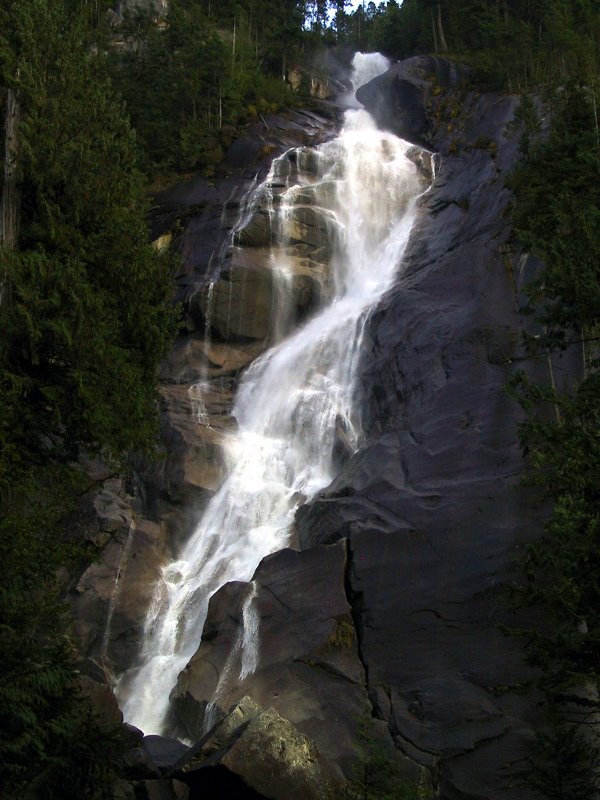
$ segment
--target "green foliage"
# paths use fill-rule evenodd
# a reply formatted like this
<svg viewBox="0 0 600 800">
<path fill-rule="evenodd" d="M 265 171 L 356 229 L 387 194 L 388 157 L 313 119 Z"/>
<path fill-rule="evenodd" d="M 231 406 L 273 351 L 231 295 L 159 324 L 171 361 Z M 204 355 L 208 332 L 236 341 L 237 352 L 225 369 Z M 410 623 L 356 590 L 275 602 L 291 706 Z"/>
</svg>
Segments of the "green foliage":
<svg viewBox="0 0 600 800">
<path fill-rule="evenodd" d="M 269 109 L 292 105 L 295 97 L 283 79 L 287 65 L 294 62 L 310 35 L 302 27 L 308 12 L 306 4 L 289 0 L 275 4 L 252 0 L 242 3 L 221 3 L 218 8 L 202 0 L 172 0 L 165 23 L 158 27 L 150 15 L 138 12 L 126 18 L 123 35 L 130 45 L 124 52 L 111 50 L 111 69 L 117 86 L 125 100 L 146 157 L 145 167 L 148 172 L 197 169 L 210 176 L 228 144 L 227 130 L 238 128 L 253 118 L 247 107 L 266 103 Z"/>
<path fill-rule="evenodd" d="M 564 81 L 568 76 L 582 78 L 595 74 L 599 64 L 600 16 L 595 0 L 528 0 L 495 0 L 405 0 L 401 3 L 392 0 L 386 5 L 369 3 L 366 10 L 359 6 L 344 25 L 345 41 L 355 48 L 380 50 L 390 57 L 399 59 L 436 50 L 437 28 L 437 7 L 441 9 L 442 30 L 452 57 L 470 63 L 475 70 L 474 83 L 479 87 L 519 89 Z"/>
<path fill-rule="evenodd" d="M 516 200 L 513 217 L 516 235 L 525 247 L 543 260 L 546 267 L 529 289 L 530 307 L 536 307 L 543 300 L 542 320 L 555 338 L 563 336 L 565 327 L 584 332 L 597 323 L 600 315 L 600 246 L 597 235 L 600 218 L 600 142 L 597 134 L 594 87 L 570 86 L 564 88 L 553 97 L 550 106 L 553 112 L 551 128 L 547 140 L 526 143 L 525 156 L 511 181 Z"/>
<path fill-rule="evenodd" d="M 600 373 L 594 372 L 582 382 L 573 396 L 557 396 L 552 390 L 533 386 L 521 375 L 512 383 L 528 415 L 520 430 L 521 438 L 528 450 L 530 465 L 530 482 L 541 494 L 542 499 L 553 503 L 553 510 L 546 523 L 544 536 L 527 547 L 523 564 L 524 582 L 517 591 L 518 602 L 527 608 L 539 608 L 549 624 L 525 633 L 530 643 L 528 649 L 531 662 L 542 671 L 544 692 L 555 698 L 568 694 L 589 683 L 597 685 L 600 678 L 600 586 L 597 579 L 600 557 Z M 557 403 L 561 422 L 547 418 L 540 412 L 543 401 Z"/>
<path fill-rule="evenodd" d="M 99 452 L 118 463 L 132 449 L 153 448 L 157 430 L 155 370 L 174 333 L 176 318 L 170 302 L 170 263 L 150 246 L 145 221 L 144 185 L 136 167 L 137 145 L 121 103 L 112 88 L 101 57 L 93 54 L 87 36 L 90 21 L 84 3 L 70 0 L 5 0 L 0 9 L 0 80 L 18 94 L 21 123 L 18 129 L 19 207 L 20 228 L 17 243 L 0 251 L 3 292 L 0 310 L 0 556 L 5 572 L 0 590 L 0 778 L 3 798 L 40 799 L 112 798 L 113 785 L 120 772 L 123 746 L 119 733 L 98 723 L 81 687 L 61 605 L 57 573 L 87 555 L 67 542 L 65 526 L 83 488 L 81 473 L 73 466 L 81 452 Z"/>
<path fill-rule="evenodd" d="M 357 758 L 353 779 L 350 783 L 347 796 L 349 800 L 432 800 L 435 795 L 424 770 L 419 780 L 407 778 L 394 755 L 394 749 L 390 742 L 381 738 L 376 731 L 371 718 L 366 717 L 360 722 L 358 734 L 359 743 L 357 751 Z"/>
<path fill-rule="evenodd" d="M 538 494 L 540 506 L 548 511 L 542 537 L 528 545 L 521 560 L 522 578 L 513 591 L 516 604 L 536 613 L 540 623 L 519 632 L 526 642 L 529 661 L 537 669 L 537 686 L 548 711 L 548 724 L 541 731 L 522 779 L 542 797 L 557 800 L 583 800 L 595 794 L 600 769 L 600 741 L 596 732 L 596 718 L 600 708 L 598 690 L 600 675 L 600 437 L 600 375 L 597 357 L 597 334 L 600 324 L 600 253 L 596 235 L 600 211 L 598 180 L 600 157 L 593 82 L 586 86 L 569 83 L 546 99 L 552 122 L 546 136 L 542 136 L 534 102 L 528 97 L 521 104 L 518 121 L 525 126 L 521 161 L 509 183 L 515 194 L 513 217 L 516 237 L 521 245 L 544 261 L 538 276 L 528 288 L 528 311 L 536 317 L 543 333 L 526 341 L 529 351 L 535 355 L 575 346 L 583 348 L 583 373 L 579 384 L 568 391 L 532 384 L 523 373 L 517 373 L 510 386 L 526 414 L 519 433 L 529 463 L 528 482 Z"/>
<path fill-rule="evenodd" d="M 517 776 L 521 783 L 537 795 L 548 800 L 589 800 L 597 791 L 600 772 L 600 745 L 595 727 L 585 728 L 565 721 L 564 716 L 555 706 L 550 705 L 542 730 L 537 732 L 533 754 L 528 757 L 524 767 Z"/>
<path fill-rule="evenodd" d="M 142 181 L 135 167 L 135 142 L 119 102 L 101 68 L 101 62 L 88 54 L 77 16 L 69 16 L 61 0 L 34 0 L 12 4 L 13 27 L 0 43 L 5 54 L 3 75 L 15 71 L 24 120 L 20 130 L 21 208 L 21 233 L 17 249 L 2 254 L 5 278 L 11 286 L 13 301 L 0 307 L 0 328 L 4 332 L 0 346 L 0 448 L 36 456 L 73 457 L 81 445 L 89 449 L 108 448 L 115 456 L 130 447 L 149 445 L 155 432 L 154 371 L 174 332 L 174 316 L 169 304 L 169 264 L 147 242 Z"/>
<path fill-rule="evenodd" d="M 0 519 L 0 557 L 5 571 L 0 592 L 0 773 L 3 798 L 10 800 L 78 800 L 83 797 L 99 800 L 112 797 L 112 787 L 121 769 L 121 754 L 124 748 L 119 731 L 98 722 L 78 684 L 73 652 L 64 634 L 63 616 L 55 572 L 67 562 L 82 558 L 84 553 L 64 542 L 62 522 L 65 513 L 72 508 L 82 485 L 82 477 L 68 468 L 32 467 L 11 477 L 10 489 L 5 485 L 1 488 L 2 512 Z"/>
</svg>

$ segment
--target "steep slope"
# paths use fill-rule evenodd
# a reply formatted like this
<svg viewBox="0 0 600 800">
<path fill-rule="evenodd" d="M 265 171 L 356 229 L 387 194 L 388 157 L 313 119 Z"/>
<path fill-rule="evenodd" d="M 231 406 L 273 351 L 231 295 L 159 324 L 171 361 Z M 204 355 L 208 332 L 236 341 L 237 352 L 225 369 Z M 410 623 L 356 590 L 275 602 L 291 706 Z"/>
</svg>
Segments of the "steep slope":
<svg viewBox="0 0 600 800">
<path fill-rule="evenodd" d="M 524 798 L 523 787 L 513 787 L 515 770 L 532 736 L 530 702 L 515 691 L 527 676 L 520 642 L 503 634 L 500 626 L 511 625 L 504 592 L 520 547 L 540 531 L 539 509 L 532 508 L 518 480 L 523 466 L 516 436 L 519 409 L 503 390 L 517 364 L 541 381 L 548 380 L 548 363 L 527 361 L 520 345 L 523 329 L 535 333 L 531 321 L 519 314 L 524 284 L 531 279 L 536 264 L 510 249 L 510 194 L 502 185 L 517 156 L 519 133 L 512 125 L 518 97 L 469 93 L 457 86 L 458 69 L 441 59 L 417 58 L 402 63 L 357 92 L 359 98 L 384 126 L 440 152 L 439 169 L 431 192 L 424 198 L 420 222 L 406 255 L 404 276 L 370 320 L 371 345 L 365 352 L 362 372 L 367 443 L 320 498 L 298 513 L 299 538 L 303 548 L 348 537 L 351 555 L 350 590 L 374 713 L 386 720 L 397 745 L 407 754 L 437 771 L 443 798 Z M 579 369 L 577 353 L 568 353 L 552 364 L 556 381 L 566 380 Z"/>
<path fill-rule="evenodd" d="M 541 381 L 548 378 L 548 361 L 529 362 L 520 345 L 522 331 L 536 332 L 530 320 L 519 314 L 524 286 L 534 273 L 536 263 L 510 249 L 510 196 L 503 183 L 518 154 L 519 131 L 512 124 L 518 97 L 469 93 L 458 84 L 460 70 L 443 60 L 420 58 L 404 62 L 359 91 L 358 96 L 384 126 L 439 153 L 437 174 L 431 191 L 423 197 L 400 279 L 369 320 L 362 371 L 365 442 L 328 489 L 297 513 L 298 539 L 307 559 L 315 546 L 348 539 L 345 593 L 352 610 L 360 659 L 374 716 L 385 721 L 398 749 L 433 772 L 443 798 L 525 798 L 515 775 L 532 740 L 535 708 L 519 691 L 528 674 L 519 640 L 504 635 L 501 627 L 513 625 L 504 589 L 511 580 L 518 549 L 540 531 L 539 509 L 532 508 L 519 482 L 523 464 L 516 436 L 519 409 L 503 390 L 516 364 Z M 243 691 L 294 719 L 344 768 L 339 727 L 349 726 L 348 707 L 358 709 L 351 685 L 338 693 L 324 687 L 334 674 L 324 636 L 307 657 L 290 640 L 300 619 L 312 631 L 315 592 L 325 608 L 342 576 L 334 571 L 324 593 L 313 569 L 302 570 L 307 584 L 286 609 L 285 626 L 276 622 L 273 610 L 261 605 L 260 622 L 289 654 L 275 668 L 269 659 L 245 680 Z M 219 674 L 226 662 L 222 631 L 230 642 L 243 622 L 238 611 L 233 631 L 223 621 L 229 603 L 218 595 L 209 613 L 209 632 L 178 690 L 178 707 L 190 709 L 212 696 L 205 677 L 208 665 Z M 296 571 L 281 552 L 263 563 L 255 576 L 259 597 L 272 586 L 294 585 Z M 578 367 L 577 354 L 566 354 L 551 365 L 556 381 L 567 380 Z M 322 692 L 328 699 L 321 704 L 321 729 L 302 710 L 302 703 Z M 301 663 L 310 665 L 300 700 L 295 676 Z M 350 673 L 347 667 L 336 674 L 338 688 Z"/>
<path fill-rule="evenodd" d="M 251 589 L 261 634 L 261 654 L 254 672 L 228 684 L 218 699 L 224 709 L 245 695 L 275 710 L 313 740 L 339 773 L 349 775 L 361 716 L 370 715 L 383 749 L 393 741 L 409 775 L 411 762 L 428 768 L 446 800 L 524 800 L 527 796 L 514 777 L 532 739 L 536 718 L 532 700 L 517 691 L 528 675 L 520 642 L 504 635 L 500 627 L 516 623 L 508 612 L 504 588 L 511 582 L 518 549 L 540 531 L 539 514 L 518 482 L 524 468 L 516 434 L 520 411 L 502 390 L 517 365 L 539 380 L 566 381 L 580 369 L 576 352 L 536 362 L 527 358 L 520 345 L 522 331 L 536 332 L 531 320 L 520 315 L 524 286 L 536 271 L 536 261 L 511 249 L 510 198 L 503 181 L 517 159 L 520 132 L 513 122 L 518 97 L 470 92 L 459 82 L 463 71 L 449 61 L 422 57 L 400 63 L 357 93 L 381 126 L 437 154 L 434 185 L 421 199 L 400 276 L 367 322 L 360 373 L 363 441 L 353 457 L 341 448 L 338 477 L 296 516 L 297 551 L 285 549 L 268 557 L 258 566 Z M 153 574 L 186 537 L 220 478 L 219 434 L 224 429 L 235 376 L 262 348 L 268 333 L 269 285 L 257 277 L 243 330 L 233 329 L 224 312 L 219 341 L 208 353 L 203 339 L 211 258 L 240 211 L 240 177 L 226 175 L 215 187 L 197 179 L 164 195 L 156 216 L 156 236 L 183 231 L 184 268 L 176 283 L 188 310 L 189 333 L 180 340 L 163 370 L 167 457 L 153 475 L 146 467 L 139 481 L 136 527 L 143 535 L 127 545 L 131 527 L 127 510 L 105 512 L 105 531 L 118 531 L 105 550 L 111 563 L 92 566 L 77 586 L 74 606 L 90 655 L 107 658 L 117 672 L 133 662 Z M 189 738 L 198 738 L 235 644 L 247 629 L 247 583 L 226 584 L 211 600 L 202 643 L 178 681 L 172 725 Z M 277 144 L 277 120 L 268 119 L 268 138 L 234 144 L 227 159 L 248 187 L 257 161 L 306 136 L 316 142 L 330 134 L 327 123 L 308 118 L 288 121 L 286 136 Z M 209 407 L 194 405 L 194 388 L 208 371 L 222 382 Z M 234 287 L 235 263 L 226 269 Z"/>
</svg>

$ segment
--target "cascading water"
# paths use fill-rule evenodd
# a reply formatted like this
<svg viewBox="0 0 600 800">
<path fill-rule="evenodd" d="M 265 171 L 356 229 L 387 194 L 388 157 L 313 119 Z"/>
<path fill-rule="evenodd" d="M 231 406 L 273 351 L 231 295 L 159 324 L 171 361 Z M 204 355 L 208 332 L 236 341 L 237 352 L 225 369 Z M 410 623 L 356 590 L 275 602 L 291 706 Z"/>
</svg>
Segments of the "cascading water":
<svg viewBox="0 0 600 800">
<path fill-rule="evenodd" d="M 358 100 L 356 100 L 355 95 L 356 90 L 361 86 L 367 83 L 387 70 L 390 66 L 390 61 L 383 55 L 379 53 L 367 53 L 357 52 L 354 56 L 352 63 L 351 83 L 352 87 L 351 91 L 343 98 L 345 107 L 358 108 L 362 107 Z"/>
<path fill-rule="evenodd" d="M 339 137 L 312 150 L 299 149 L 291 160 L 289 152 L 275 163 L 265 185 L 255 191 L 272 194 L 276 176 L 288 169 L 289 163 L 310 159 L 312 177 L 282 191 L 273 203 L 271 228 L 281 240 L 275 267 L 286 274 L 285 246 L 293 239 L 296 200 L 310 189 L 312 208 L 324 218 L 330 231 L 330 301 L 298 329 L 268 350 L 249 367 L 238 387 L 233 412 L 238 428 L 225 442 L 227 477 L 208 505 L 197 528 L 175 561 L 163 568 L 146 621 L 144 644 L 137 673 L 117 688 L 126 719 L 148 733 L 162 732 L 169 705 L 169 694 L 179 674 L 199 646 L 210 597 L 229 580 L 250 581 L 261 558 L 287 545 L 296 508 L 330 483 L 334 476 L 333 453 L 340 424 L 351 447 L 359 446 L 360 426 L 355 401 L 355 381 L 363 329 L 368 312 L 392 283 L 409 236 L 416 200 L 423 187 L 416 168 L 406 154 L 411 145 L 377 129 L 366 110 L 349 110 Z M 251 588 L 243 610 L 244 630 L 229 659 L 243 677 L 255 670 L 259 656 L 257 620 L 252 606 L 255 588 Z"/>
</svg>

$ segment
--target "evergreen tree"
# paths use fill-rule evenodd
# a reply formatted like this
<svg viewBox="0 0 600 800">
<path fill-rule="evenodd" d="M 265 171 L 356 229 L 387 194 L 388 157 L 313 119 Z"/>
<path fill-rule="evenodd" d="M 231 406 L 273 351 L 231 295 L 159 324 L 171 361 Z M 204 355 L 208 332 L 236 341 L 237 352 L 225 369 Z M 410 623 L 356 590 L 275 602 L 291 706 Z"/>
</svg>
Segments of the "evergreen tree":
<svg viewBox="0 0 600 800">
<path fill-rule="evenodd" d="M 0 778 L 3 798 L 67 799 L 111 797 L 123 750 L 118 731 L 106 730 L 97 720 L 80 687 L 72 649 L 66 637 L 56 573 L 76 555 L 65 544 L 65 520 L 82 490 L 82 474 L 73 466 L 82 451 L 98 452 L 118 463 L 131 448 L 152 448 L 156 435 L 155 371 L 174 331 L 175 317 L 170 302 L 169 264 L 148 244 L 142 179 L 136 168 L 135 138 L 103 67 L 103 60 L 90 48 L 85 4 L 60 0 L 4 0 L 0 12 L 0 79 L 4 98 L 18 97 L 19 123 L 15 128 L 17 145 L 3 156 L 17 159 L 18 192 L 12 193 L 19 225 L 11 241 L 1 238 L 1 271 L 4 288 L 0 312 L 0 557 L 7 571 L 0 590 Z"/>
<path fill-rule="evenodd" d="M 529 463 L 529 483 L 537 490 L 545 507 L 550 509 L 541 538 L 527 546 L 522 564 L 522 580 L 513 593 L 518 605 L 537 610 L 541 624 L 520 632 L 527 641 L 529 661 L 539 671 L 538 690 L 545 699 L 551 722 L 540 734 L 525 779 L 542 797 L 569 800 L 593 796 L 599 778 L 600 742 L 596 731 L 600 702 L 600 585 L 597 578 L 600 561 L 600 382 L 597 341 L 600 328 L 600 262 L 596 234 L 600 211 L 598 176 L 600 164 L 595 122 L 594 84 L 568 84 L 548 99 L 552 118 L 548 137 L 541 138 L 531 100 L 524 98 L 519 116 L 528 123 L 522 147 L 523 157 L 510 182 L 516 195 L 513 216 L 518 243 L 544 260 L 544 267 L 529 288 L 528 311 L 536 316 L 546 333 L 526 341 L 533 356 L 574 345 L 583 347 L 583 370 L 579 384 L 568 391 L 534 385 L 518 372 L 511 385 L 527 416 L 519 432 Z"/>
</svg>

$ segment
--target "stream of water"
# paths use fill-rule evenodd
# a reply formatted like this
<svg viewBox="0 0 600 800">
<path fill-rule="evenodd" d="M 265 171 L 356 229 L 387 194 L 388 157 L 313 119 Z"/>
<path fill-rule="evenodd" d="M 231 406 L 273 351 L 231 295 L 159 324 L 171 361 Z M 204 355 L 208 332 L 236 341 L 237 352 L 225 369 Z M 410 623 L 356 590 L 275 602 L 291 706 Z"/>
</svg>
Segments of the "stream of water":
<svg viewBox="0 0 600 800">
<path fill-rule="evenodd" d="M 229 580 L 250 581 L 261 558 L 286 546 L 297 507 L 329 484 L 335 476 L 333 453 L 340 426 L 351 449 L 360 445 L 360 415 L 356 402 L 356 377 L 365 322 L 369 312 L 394 281 L 413 223 L 415 203 L 423 185 L 416 168 L 407 155 L 410 144 L 379 130 L 365 109 L 347 110 L 342 130 L 336 138 L 312 150 L 298 149 L 295 158 L 300 166 L 303 159 L 311 158 L 311 176 L 297 179 L 304 185 L 289 185 L 271 206 L 282 243 L 289 239 L 298 192 L 310 184 L 314 207 L 330 221 L 331 253 L 329 264 L 331 291 L 326 305 L 251 364 L 238 385 L 233 412 L 238 427 L 225 442 L 227 475 L 177 559 L 163 568 L 145 624 L 143 648 L 137 673 L 118 692 L 126 720 L 148 733 L 162 733 L 169 706 L 169 694 L 179 674 L 199 646 L 210 597 Z M 255 669 L 259 660 L 259 627 L 251 606 L 255 588 L 251 586 L 244 612 L 245 629 L 237 646 L 236 667 L 244 677 Z M 265 185 L 256 190 L 259 199 L 282 170 L 287 154 L 275 162 Z M 282 247 L 276 259 L 282 276 L 291 270 Z M 202 399 L 197 397 L 198 417 L 202 416 Z M 368 68 L 374 67 L 368 57 L 362 57 Z M 377 71 L 386 67 L 380 56 Z"/>
</svg>

